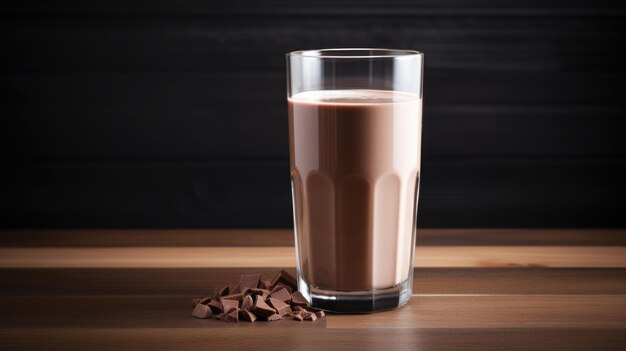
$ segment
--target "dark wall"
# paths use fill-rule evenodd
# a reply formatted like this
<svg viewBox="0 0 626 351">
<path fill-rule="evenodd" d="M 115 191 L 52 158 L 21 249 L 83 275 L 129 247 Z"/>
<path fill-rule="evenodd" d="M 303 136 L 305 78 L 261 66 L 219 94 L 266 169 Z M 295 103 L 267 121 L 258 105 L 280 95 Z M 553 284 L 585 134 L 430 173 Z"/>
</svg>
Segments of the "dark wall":
<svg viewBox="0 0 626 351">
<path fill-rule="evenodd" d="M 507 1 L 433 0 L 341 1 L 245 0 L 111 1 L 27 1 L 1 6 L 0 37 L 1 140 L 0 219 L 2 227 L 288 227 L 292 225 L 288 165 L 288 143 L 285 91 L 284 54 L 290 50 L 335 47 L 384 47 L 417 49 L 426 53 L 422 184 L 418 226 L 425 227 L 625 227 L 626 169 L 624 80 L 626 76 L 621 48 L 626 32 L 626 12 L 619 1 Z"/>
</svg>

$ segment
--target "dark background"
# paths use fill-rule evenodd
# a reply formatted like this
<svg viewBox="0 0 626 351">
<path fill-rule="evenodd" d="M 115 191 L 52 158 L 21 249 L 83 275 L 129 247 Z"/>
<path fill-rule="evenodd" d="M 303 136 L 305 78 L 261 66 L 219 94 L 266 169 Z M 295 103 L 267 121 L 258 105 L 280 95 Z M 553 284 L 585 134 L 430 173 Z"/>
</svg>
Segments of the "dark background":
<svg viewBox="0 0 626 351">
<path fill-rule="evenodd" d="M 625 227 L 626 184 L 624 65 L 625 11 L 621 1 L 494 1 L 444 0 L 414 1 L 347 1 L 239 0 L 111 1 L 24 1 L 1 5 L 0 64 L 1 114 L 0 225 L 4 227 L 291 227 L 292 219 L 288 164 L 288 141 L 285 90 L 284 54 L 290 50 L 335 47 L 382 47 L 416 49 L 425 52 L 423 163 L 418 226 L 423 227 Z"/>
</svg>

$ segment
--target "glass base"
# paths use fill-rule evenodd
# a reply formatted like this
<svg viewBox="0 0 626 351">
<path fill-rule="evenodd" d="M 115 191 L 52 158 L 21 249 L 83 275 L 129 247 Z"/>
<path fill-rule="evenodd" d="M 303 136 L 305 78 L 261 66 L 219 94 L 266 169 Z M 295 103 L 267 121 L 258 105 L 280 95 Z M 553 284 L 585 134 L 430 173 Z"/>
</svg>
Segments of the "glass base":
<svg viewBox="0 0 626 351">
<path fill-rule="evenodd" d="M 407 280 L 400 284 L 388 288 L 356 291 L 341 291 L 321 289 L 307 283 L 302 278 L 298 279 L 298 288 L 305 298 L 311 303 L 311 307 L 335 313 L 369 313 L 394 309 L 406 304 L 410 299 L 412 292 L 412 280 L 410 276 Z"/>
</svg>

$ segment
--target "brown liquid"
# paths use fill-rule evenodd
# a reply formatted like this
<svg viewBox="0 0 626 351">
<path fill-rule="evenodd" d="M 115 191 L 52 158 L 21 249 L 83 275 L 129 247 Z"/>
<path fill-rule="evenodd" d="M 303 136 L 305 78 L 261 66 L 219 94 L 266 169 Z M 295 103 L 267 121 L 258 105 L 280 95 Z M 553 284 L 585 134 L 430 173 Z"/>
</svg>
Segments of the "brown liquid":
<svg viewBox="0 0 626 351">
<path fill-rule="evenodd" d="M 411 94 L 387 91 L 365 90 L 308 91 L 289 98 L 290 144 L 298 257 L 302 276 L 306 282 L 322 289 L 339 290 L 360 290 L 391 287 L 406 280 L 412 265 L 412 259 L 421 145 L 421 99 Z"/>
</svg>

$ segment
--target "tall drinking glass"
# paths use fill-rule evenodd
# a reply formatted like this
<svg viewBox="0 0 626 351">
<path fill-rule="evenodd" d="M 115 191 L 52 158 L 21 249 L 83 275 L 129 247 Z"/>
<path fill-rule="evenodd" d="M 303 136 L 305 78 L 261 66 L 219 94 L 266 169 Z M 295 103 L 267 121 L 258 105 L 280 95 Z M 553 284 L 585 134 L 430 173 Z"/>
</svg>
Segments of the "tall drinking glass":
<svg viewBox="0 0 626 351">
<path fill-rule="evenodd" d="M 290 52 L 287 56 L 290 155 L 298 281 L 299 289 L 314 307 L 335 312 L 371 312 L 399 307 L 408 301 L 412 293 L 413 257 L 415 242 L 416 214 L 420 172 L 423 54 L 416 51 L 381 49 L 327 49 Z"/>
</svg>

